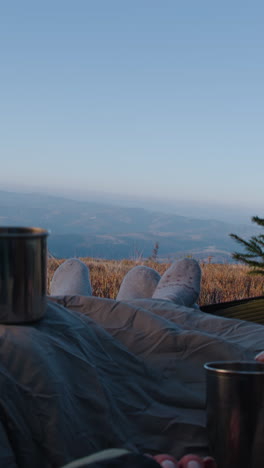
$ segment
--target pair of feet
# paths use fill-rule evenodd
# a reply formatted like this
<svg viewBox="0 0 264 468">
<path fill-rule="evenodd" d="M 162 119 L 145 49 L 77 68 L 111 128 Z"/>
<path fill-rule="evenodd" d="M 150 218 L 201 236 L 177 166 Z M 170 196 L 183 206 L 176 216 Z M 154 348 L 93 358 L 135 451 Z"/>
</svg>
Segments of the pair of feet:
<svg viewBox="0 0 264 468">
<path fill-rule="evenodd" d="M 217 468 L 216 463 L 212 457 L 208 457 L 202 458 L 196 455 L 189 454 L 183 457 L 178 461 L 173 457 L 166 454 L 160 454 L 162 455 L 157 455 L 153 457 L 163 468 Z"/>
<path fill-rule="evenodd" d="M 200 292 L 201 270 L 198 262 L 193 259 L 187 258 L 179 261 L 175 261 L 165 273 L 161 277 L 158 272 L 153 269 L 146 266 L 136 266 L 129 271 L 124 278 L 117 296 L 116 300 L 126 300 L 148 298 L 168 300 L 174 303 L 189 307 L 193 307 L 198 298 Z M 50 287 L 51 296 L 72 295 L 77 295 L 92 296 L 92 288 L 89 270 L 85 264 L 79 260 L 74 258 L 68 260 L 61 264 L 54 274 Z"/>
<path fill-rule="evenodd" d="M 178 461 L 173 457 L 166 454 L 162 454 L 154 456 L 148 455 L 140 455 L 129 451 L 125 449 L 107 449 L 100 452 L 95 453 L 84 458 L 76 460 L 66 465 L 62 468 L 110 468 L 155 468 L 159 466 L 163 468 L 216 468 L 215 461 L 210 457 L 202 458 L 196 455 L 186 455 Z"/>
<path fill-rule="evenodd" d="M 174 303 L 189 307 L 193 306 L 197 300 L 200 292 L 201 270 L 197 260 L 186 258 L 185 259 L 173 262 L 169 269 L 164 273 L 162 277 L 154 270 L 145 266 L 138 266 L 131 269 L 124 278 L 117 296 L 117 300 L 124 300 L 140 298 L 148 298 L 168 300 Z"/>
</svg>

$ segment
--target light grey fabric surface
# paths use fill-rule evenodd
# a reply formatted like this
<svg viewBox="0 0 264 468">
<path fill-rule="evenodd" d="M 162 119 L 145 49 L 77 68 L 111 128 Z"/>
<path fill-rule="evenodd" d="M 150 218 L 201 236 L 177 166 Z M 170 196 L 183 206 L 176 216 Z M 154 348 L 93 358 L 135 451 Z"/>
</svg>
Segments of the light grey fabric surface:
<svg viewBox="0 0 264 468">
<path fill-rule="evenodd" d="M 166 452 L 178 457 L 188 452 L 206 454 L 208 450 L 205 423 L 205 375 L 203 366 L 206 361 L 228 359 L 250 359 L 264 347 L 264 326 L 211 316 L 197 310 L 175 305 L 167 301 L 145 299 L 120 302 L 92 297 L 68 296 L 50 299 L 44 320 L 25 326 L 0 326 L 0 416 L 2 424 L 0 466 L 6 466 L 5 461 L 9 457 L 11 467 L 28 468 L 55 468 L 96 451 L 111 447 L 121 447 L 151 453 Z"/>
</svg>

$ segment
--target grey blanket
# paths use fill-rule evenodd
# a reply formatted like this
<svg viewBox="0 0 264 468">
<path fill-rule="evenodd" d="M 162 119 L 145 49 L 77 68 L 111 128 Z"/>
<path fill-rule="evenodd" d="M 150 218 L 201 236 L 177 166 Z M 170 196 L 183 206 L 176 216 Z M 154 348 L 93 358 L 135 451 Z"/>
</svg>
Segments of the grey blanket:
<svg viewBox="0 0 264 468">
<path fill-rule="evenodd" d="M 264 326 L 251 323 L 217 317 L 160 300 L 137 300 L 122 302 L 90 297 L 68 297 L 50 298 L 45 318 L 40 321 L 29 325 L 12 326 L 0 325 L 0 466 L 14 468 L 57 468 L 72 460 L 108 447 L 124 447 L 140 452 L 157 453 L 166 452 L 178 457 L 188 452 L 203 454 L 208 453 L 205 423 L 205 374 L 203 368 L 205 362 L 214 360 L 251 359 L 258 352 L 264 349 Z"/>
</svg>

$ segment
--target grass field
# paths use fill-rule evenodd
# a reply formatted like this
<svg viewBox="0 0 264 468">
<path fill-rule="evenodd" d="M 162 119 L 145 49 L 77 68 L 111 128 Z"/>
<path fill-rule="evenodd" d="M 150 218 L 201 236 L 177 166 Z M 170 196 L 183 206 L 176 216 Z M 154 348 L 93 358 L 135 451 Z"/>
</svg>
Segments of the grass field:
<svg viewBox="0 0 264 468">
<path fill-rule="evenodd" d="M 202 263 L 202 281 L 200 297 L 198 301 L 199 305 L 204 305 L 252 297 L 260 296 L 264 294 L 264 276 L 249 274 L 249 268 L 243 265 Z M 171 265 L 168 263 L 159 263 L 151 261 L 138 261 L 128 260 L 114 261 L 86 258 L 81 258 L 82 261 L 87 264 L 90 270 L 94 297 L 95 296 L 115 299 L 123 278 L 126 273 L 132 268 L 137 265 L 146 265 L 155 269 L 161 274 Z M 48 293 L 49 291 L 49 284 L 55 270 L 64 260 L 51 258 L 48 263 Z"/>
</svg>

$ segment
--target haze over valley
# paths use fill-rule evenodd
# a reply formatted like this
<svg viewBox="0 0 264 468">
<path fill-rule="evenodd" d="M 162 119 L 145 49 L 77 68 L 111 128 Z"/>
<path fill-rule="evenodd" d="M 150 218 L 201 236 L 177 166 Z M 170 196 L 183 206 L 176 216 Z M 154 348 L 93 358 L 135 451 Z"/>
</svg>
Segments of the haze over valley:
<svg viewBox="0 0 264 468">
<path fill-rule="evenodd" d="M 174 214 L 171 208 L 163 202 L 163 211 L 132 206 L 121 206 L 112 199 L 112 204 L 100 201 L 87 201 L 75 200 L 62 197 L 37 193 L 20 193 L 4 191 L 0 191 L 0 225 L 37 226 L 51 230 L 48 242 L 50 252 L 54 257 L 65 258 L 73 256 L 112 259 L 147 257 L 151 256 L 155 244 L 159 243 L 158 256 L 161 260 L 170 260 L 187 255 L 206 261 L 219 262 L 232 261 L 231 254 L 238 247 L 228 235 L 232 232 L 247 237 L 258 232 L 256 226 L 250 225 L 250 219 L 245 218 L 245 224 L 225 222 L 215 219 L 202 219 Z M 185 206 L 187 212 L 187 206 L 195 212 L 195 204 L 189 203 Z M 207 207 L 200 206 L 200 212 Z"/>
</svg>

